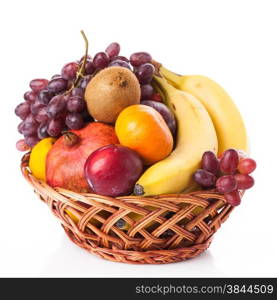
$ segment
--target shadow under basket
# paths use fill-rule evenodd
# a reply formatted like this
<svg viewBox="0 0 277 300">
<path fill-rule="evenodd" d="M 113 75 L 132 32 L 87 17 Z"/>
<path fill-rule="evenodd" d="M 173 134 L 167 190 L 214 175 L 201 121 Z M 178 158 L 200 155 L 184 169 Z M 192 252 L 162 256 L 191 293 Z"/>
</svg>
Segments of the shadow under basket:
<svg viewBox="0 0 277 300">
<path fill-rule="evenodd" d="M 23 175 L 32 186 L 40 199 L 48 205 L 52 212 L 59 220 L 68 237 L 76 244 L 90 252 L 108 260 L 126 263 L 147 264 L 160 264 L 177 262 L 195 257 L 207 249 L 215 232 L 219 229 L 222 223 L 226 220 L 233 209 L 226 201 L 224 196 L 212 190 L 204 190 L 183 194 L 172 194 L 149 197 L 136 196 L 108 197 L 95 194 L 81 194 L 60 188 L 53 188 L 33 176 L 28 166 L 30 153 L 26 153 L 22 159 L 21 167 Z"/>
</svg>

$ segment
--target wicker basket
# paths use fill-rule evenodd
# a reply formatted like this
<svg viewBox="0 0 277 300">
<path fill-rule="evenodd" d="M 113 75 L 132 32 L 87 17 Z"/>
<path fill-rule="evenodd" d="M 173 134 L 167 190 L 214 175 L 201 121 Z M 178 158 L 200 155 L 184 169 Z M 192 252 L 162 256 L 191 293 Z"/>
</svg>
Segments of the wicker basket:
<svg viewBox="0 0 277 300">
<path fill-rule="evenodd" d="M 233 209 L 226 201 L 223 195 L 211 190 L 207 191 L 200 191 L 184 194 L 173 194 L 150 197 L 127 196 L 114 198 L 92 194 L 80 194 L 60 188 L 52 188 L 44 182 L 38 180 L 32 175 L 28 166 L 30 154 L 28 152 L 22 159 L 21 167 L 23 175 L 32 186 L 40 198 L 48 205 L 52 212 L 59 220 L 69 238 L 77 245 L 101 257 L 112 261 L 141 264 L 157 264 L 177 262 L 195 257 L 208 248 L 214 234 L 228 217 Z M 129 225 L 127 230 L 118 229 L 117 222 L 124 222 Z M 129 216 L 130 212 L 141 215 L 140 220 L 136 222 Z M 72 219 L 72 214 L 78 217 L 78 223 Z M 96 226 L 92 219 L 97 221 L 98 225 Z"/>
</svg>

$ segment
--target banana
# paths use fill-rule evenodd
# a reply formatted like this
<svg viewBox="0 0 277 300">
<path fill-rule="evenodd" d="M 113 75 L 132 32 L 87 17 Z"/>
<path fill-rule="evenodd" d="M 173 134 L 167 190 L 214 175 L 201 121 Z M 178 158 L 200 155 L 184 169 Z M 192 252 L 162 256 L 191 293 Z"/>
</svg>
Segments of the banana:
<svg viewBox="0 0 277 300">
<path fill-rule="evenodd" d="M 239 111 L 235 104 L 230 97 L 222 87 L 212 80 L 206 77 L 198 75 L 190 76 L 182 76 L 174 73 L 161 66 L 159 71 L 166 79 L 166 80 L 176 88 L 180 90 L 188 92 L 200 100 L 207 110 L 214 124 L 218 140 L 218 150 L 219 154 L 230 148 L 240 149 L 249 152 L 248 140 L 245 126 Z"/>
<path fill-rule="evenodd" d="M 181 192 L 192 184 L 192 174 L 199 168 L 202 156 L 205 151 L 209 150 L 214 151 L 217 155 L 217 136 L 211 118 L 203 105 L 193 96 L 186 92 L 180 91 L 172 86 L 163 78 L 155 76 L 155 80 L 158 86 L 165 95 L 165 102 L 174 113 L 177 121 L 178 129 L 176 146 L 172 153 L 166 158 L 158 162 L 147 169 L 139 179 L 135 186 L 134 191 L 135 195 L 145 195 L 143 196 L 173 193 L 177 193 Z"/>
</svg>

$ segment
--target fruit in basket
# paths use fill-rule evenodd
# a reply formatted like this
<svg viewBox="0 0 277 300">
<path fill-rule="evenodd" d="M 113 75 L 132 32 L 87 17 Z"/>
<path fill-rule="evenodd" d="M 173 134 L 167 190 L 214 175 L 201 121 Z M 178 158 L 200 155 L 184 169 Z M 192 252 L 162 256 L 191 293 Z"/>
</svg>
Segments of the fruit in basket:
<svg viewBox="0 0 277 300">
<path fill-rule="evenodd" d="M 215 174 L 212 173 L 208 171 L 202 169 L 198 169 L 194 174 L 193 177 L 194 181 L 201 186 L 207 188 L 212 188 L 215 184 L 217 179 L 215 175 Z"/>
<path fill-rule="evenodd" d="M 216 130 L 218 141 L 218 153 L 220 154 L 230 148 L 240 149 L 248 152 L 248 140 L 245 126 L 240 113 L 230 96 L 227 94 L 225 90 L 214 81 L 204 76 L 197 75 L 193 76 L 189 75 L 183 76 L 174 73 L 161 66 L 160 69 L 161 74 L 176 88 L 187 92 L 199 99 L 205 107 L 210 115 Z"/>
<path fill-rule="evenodd" d="M 151 107 L 158 111 L 162 116 L 170 130 L 173 136 L 174 136 L 176 129 L 176 121 L 174 115 L 170 109 L 164 104 L 160 102 L 148 100 L 145 100 L 140 102 L 142 105 L 146 105 Z"/>
<path fill-rule="evenodd" d="M 115 197 L 123 195 L 127 195 L 131 193 L 135 183 L 143 171 L 143 163 L 137 153 L 130 149 L 121 145 L 109 145 L 100 148 L 92 153 L 88 158 L 85 164 L 84 171 L 85 169 L 85 176 L 90 187 L 93 192 L 102 195 Z"/>
<path fill-rule="evenodd" d="M 152 58 L 150 54 L 146 52 L 135 52 L 137 53 L 133 53 L 130 57 L 130 62 L 132 66 L 137 67 L 138 67 L 144 64 L 149 63 L 152 61 Z"/>
<path fill-rule="evenodd" d="M 149 106 L 139 104 L 130 106 L 124 109 L 117 118 L 115 127 L 116 133 L 121 144 L 134 150 L 140 155 L 146 165 L 152 164 L 168 156 L 172 150 L 173 146 L 173 138 L 171 133 L 161 114 L 151 107 Z"/>
<path fill-rule="evenodd" d="M 203 105 L 193 96 L 188 93 L 180 91 L 168 84 L 165 79 L 159 77 L 155 77 L 156 83 L 165 95 L 165 102 L 174 113 L 176 118 L 178 130 L 176 140 L 176 146 L 172 153 L 166 158 L 149 167 L 142 175 L 135 186 L 134 193 L 137 195 L 155 195 L 169 193 L 178 193 L 183 191 L 191 185 L 193 173 L 199 168 L 202 155 L 205 151 L 212 151 L 217 153 L 217 136 L 211 118 Z"/>
<path fill-rule="evenodd" d="M 31 170 L 33 175 L 38 179 L 45 181 L 46 179 L 46 160 L 48 152 L 49 152 L 56 140 L 57 139 L 49 137 L 43 139 L 34 146 L 32 150 L 30 155 L 29 166 Z"/>
<path fill-rule="evenodd" d="M 241 197 L 238 190 L 234 190 L 234 191 L 227 193 L 224 194 L 225 198 L 230 205 L 234 206 L 238 206 L 241 202 Z"/>
<path fill-rule="evenodd" d="M 151 98 L 155 92 L 155 91 L 151 84 L 144 84 L 146 85 L 141 85 L 141 100 L 147 100 L 151 99 Z"/>
<path fill-rule="evenodd" d="M 92 117 L 99 121 L 107 123 L 114 123 L 122 110 L 128 106 L 140 103 L 140 86 L 136 77 L 131 70 L 121 67 L 110 67 L 101 71 L 93 77 L 87 86 L 85 92 L 85 99 L 87 103 L 88 110 Z"/>
<path fill-rule="evenodd" d="M 201 165 L 203 169 L 198 169 L 194 174 L 194 181 L 198 184 L 203 188 L 216 188 L 217 192 L 225 195 L 225 199 L 227 200 L 229 204 L 235 206 L 240 204 L 240 195 L 238 191 L 245 190 L 251 188 L 254 184 L 254 179 L 250 175 L 242 173 L 237 173 L 240 171 L 237 165 L 245 160 L 250 162 L 252 168 L 248 170 L 252 170 L 252 169 L 256 164 L 254 160 L 246 157 L 246 154 L 241 150 L 229 149 L 220 154 L 220 163 L 214 154 L 209 151 L 205 152 L 202 157 Z M 242 171 L 247 171 L 243 169 L 242 169 Z"/>
<path fill-rule="evenodd" d="M 228 193 L 233 191 L 237 189 L 237 182 L 234 176 L 232 175 L 225 175 L 220 177 L 219 177 L 216 182 L 216 187 L 218 192 L 224 194 L 224 193 Z"/>
<path fill-rule="evenodd" d="M 79 130 L 66 131 L 63 136 L 58 139 L 55 144 L 49 152 L 47 157 L 46 174 L 47 183 L 53 187 L 61 187 L 77 192 L 89 192 L 90 190 L 89 186 L 84 176 L 84 166 L 88 157 L 92 152 L 105 145 L 119 143 L 113 127 L 102 123 L 94 122 Z"/>
<path fill-rule="evenodd" d="M 235 176 L 234 176 L 237 183 L 237 188 L 240 190 L 245 190 L 250 188 L 253 187 L 254 183 L 254 180 L 252 176 L 245 174 L 241 174 L 237 173 L 239 174 L 235 174 Z"/>
<path fill-rule="evenodd" d="M 143 52 L 131 54 L 130 61 L 125 56 L 119 56 L 120 44 L 113 43 L 103 52 L 98 53 L 93 57 L 88 55 L 86 36 L 86 54 L 80 59 L 65 65 L 59 75 L 55 75 L 49 80 L 36 79 L 29 84 L 32 90 L 24 94 L 25 102 L 16 109 L 16 113 L 22 120 L 18 127 L 19 133 L 25 137 L 17 143 L 17 148 L 22 151 L 34 146 L 40 139 L 63 135 L 49 151 L 47 157 L 47 181 L 50 185 L 63 187 L 54 190 L 31 176 L 28 164 L 29 155 L 24 156 L 21 167 L 25 178 L 31 183 L 46 203 L 50 201 L 67 234 L 78 245 L 109 260 L 144 263 L 168 263 L 186 259 L 203 251 L 210 245 L 210 238 L 233 210 L 231 206 L 239 205 L 244 191 L 254 185 L 254 179 L 249 175 L 257 165 L 237 148 L 246 147 L 244 129 L 239 127 L 240 117 L 231 101 L 222 89 L 210 80 L 200 76 L 186 76 L 192 79 L 188 85 L 192 92 L 183 92 L 170 87 L 165 79 L 155 77 L 153 82 L 154 70 L 159 75 L 159 66 L 148 53 Z M 102 72 L 119 68 L 123 72 L 132 72 L 138 87 L 138 98 L 133 105 L 134 97 L 130 97 L 130 103 L 119 97 L 119 101 L 113 101 L 119 89 L 114 83 L 103 78 L 97 83 L 97 89 L 89 89 L 94 80 Z M 106 118 L 112 116 L 113 121 L 105 119 L 105 122 L 114 122 L 118 113 L 116 130 L 123 145 L 119 145 L 114 128 L 100 122 L 93 109 Z M 89 96 L 100 98 L 91 105 L 89 114 L 84 96 L 89 90 Z M 217 130 L 221 152 L 217 157 Z M 77 131 L 95 119 L 99 121 Z M 33 148 L 32 154 L 40 146 L 41 142 Z M 68 198 L 69 202 L 61 201 L 61 196 Z M 201 248 L 196 254 L 195 245 Z M 143 167 L 143 162 L 153 165 Z M 126 196 L 133 191 L 135 195 Z M 61 188 L 71 189 L 74 193 Z M 120 82 L 122 88 L 126 82 Z"/>
<path fill-rule="evenodd" d="M 222 172 L 226 174 L 233 174 L 236 172 L 238 165 L 239 161 L 239 157 L 238 152 L 234 149 L 229 149 L 224 152 L 222 157 L 220 160 L 219 166 L 221 171 Z"/>
<path fill-rule="evenodd" d="M 250 158 L 244 158 L 240 160 L 238 166 L 238 171 L 242 174 L 249 174 L 253 172 L 256 168 L 256 164 L 255 160 L 254 160 Z"/>
<path fill-rule="evenodd" d="M 16 146 L 17 150 L 24 152 L 30 150 L 30 146 L 27 145 L 24 139 L 20 139 L 22 140 L 17 141 Z"/>
<path fill-rule="evenodd" d="M 203 169 L 214 174 L 215 175 L 217 175 L 219 170 L 219 162 L 214 152 L 210 151 L 205 151 L 202 157 L 201 164 L 202 169 Z"/>
</svg>

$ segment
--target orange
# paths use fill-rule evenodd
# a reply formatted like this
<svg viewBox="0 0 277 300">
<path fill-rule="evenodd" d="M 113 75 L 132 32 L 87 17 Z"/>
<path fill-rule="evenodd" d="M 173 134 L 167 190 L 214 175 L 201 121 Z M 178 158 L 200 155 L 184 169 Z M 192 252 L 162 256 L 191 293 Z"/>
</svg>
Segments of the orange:
<svg viewBox="0 0 277 300">
<path fill-rule="evenodd" d="M 144 105 L 138 105 L 130 105 L 122 111 L 116 120 L 115 129 L 117 136 L 121 144 L 134 150 L 140 155 L 146 165 L 152 164 L 164 158 L 169 155 L 173 148 L 173 137 L 166 123 L 160 113 L 151 107 Z"/>
</svg>

